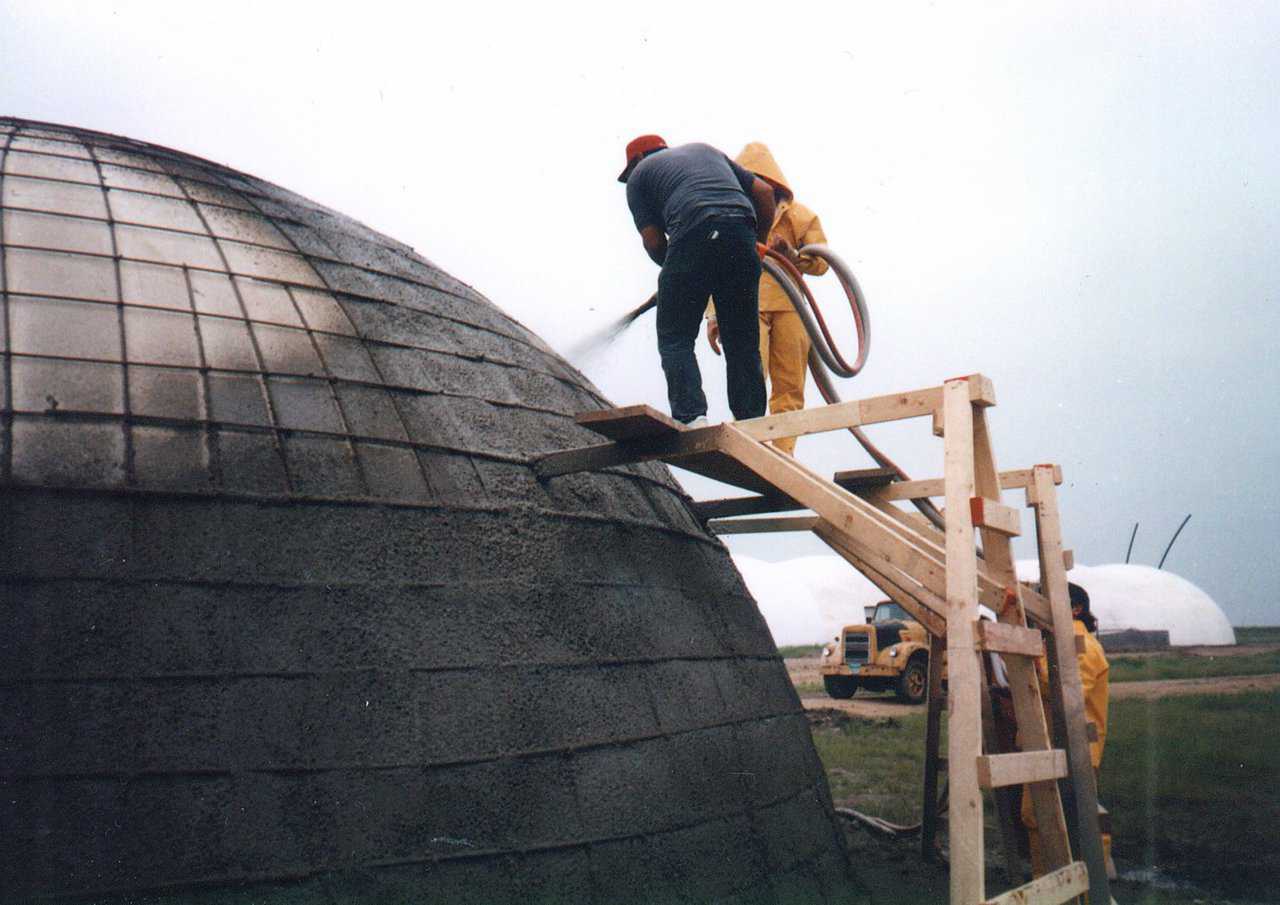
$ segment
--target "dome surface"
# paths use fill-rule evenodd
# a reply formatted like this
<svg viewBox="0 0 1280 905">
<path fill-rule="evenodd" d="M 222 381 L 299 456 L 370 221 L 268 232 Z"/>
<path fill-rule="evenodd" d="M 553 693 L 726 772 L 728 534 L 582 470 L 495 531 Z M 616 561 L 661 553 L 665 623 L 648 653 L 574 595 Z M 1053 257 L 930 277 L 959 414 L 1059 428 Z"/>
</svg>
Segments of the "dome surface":
<svg viewBox="0 0 1280 905">
<path fill-rule="evenodd" d="M 640 465 L 537 482 L 529 464 L 538 454 L 594 441 L 572 415 L 610 404 L 545 344 L 477 293 L 400 244 L 277 186 L 185 154 L 81 129 L 0 118 L 0 349 L 0 602 L 5 616 L 0 637 L 0 898 L 122 895 L 209 887 L 239 891 L 299 885 L 315 901 L 834 901 L 845 897 L 846 857 L 805 719 L 765 624 L 723 547 L 693 518 L 665 467 Z"/>
<path fill-rule="evenodd" d="M 1190 581 L 1171 572 L 1139 564 L 1107 564 L 1099 566 L 1076 565 L 1068 574 L 1068 579 L 1085 588 L 1090 597 L 1090 609 L 1098 620 L 1100 632 L 1127 629 L 1169 632 L 1169 643 L 1174 646 L 1236 644 L 1234 630 L 1224 612 L 1208 594 Z M 1036 560 L 1018 561 L 1019 578 L 1038 581 L 1039 566 Z"/>
</svg>

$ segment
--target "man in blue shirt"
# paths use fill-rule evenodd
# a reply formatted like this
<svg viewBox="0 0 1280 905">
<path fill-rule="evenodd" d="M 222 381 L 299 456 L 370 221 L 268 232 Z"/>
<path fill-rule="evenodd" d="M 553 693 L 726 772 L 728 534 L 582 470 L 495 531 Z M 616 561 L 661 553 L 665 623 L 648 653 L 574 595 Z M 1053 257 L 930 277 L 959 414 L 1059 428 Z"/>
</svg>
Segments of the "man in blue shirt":
<svg viewBox="0 0 1280 905">
<path fill-rule="evenodd" d="M 713 299 L 725 354 L 729 405 L 736 420 L 757 417 L 765 413 L 766 393 L 759 355 L 758 286 L 761 270 L 755 243 L 765 241 L 775 215 L 773 188 L 707 144 L 690 144 L 669 148 L 660 136 L 644 135 L 626 145 L 627 166 L 618 179 L 627 185 L 627 200 L 646 252 L 660 267 L 657 309 L 657 340 L 673 419 L 695 426 L 706 425 L 707 404 L 694 349 L 708 295 Z"/>
</svg>

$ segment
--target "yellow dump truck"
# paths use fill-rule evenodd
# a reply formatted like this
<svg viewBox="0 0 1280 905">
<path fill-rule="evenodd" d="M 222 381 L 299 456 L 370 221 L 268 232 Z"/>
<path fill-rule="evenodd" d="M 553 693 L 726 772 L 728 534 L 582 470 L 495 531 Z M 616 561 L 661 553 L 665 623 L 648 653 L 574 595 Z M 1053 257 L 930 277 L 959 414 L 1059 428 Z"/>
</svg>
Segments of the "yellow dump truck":
<svg viewBox="0 0 1280 905">
<path fill-rule="evenodd" d="M 869 691 L 894 690 L 901 701 L 914 704 L 922 702 L 927 695 L 929 644 L 927 631 L 895 603 L 884 601 L 867 608 L 868 623 L 845 626 L 840 635 L 823 648 L 819 670 L 828 696 L 839 699 L 849 699 L 860 687 Z"/>
</svg>

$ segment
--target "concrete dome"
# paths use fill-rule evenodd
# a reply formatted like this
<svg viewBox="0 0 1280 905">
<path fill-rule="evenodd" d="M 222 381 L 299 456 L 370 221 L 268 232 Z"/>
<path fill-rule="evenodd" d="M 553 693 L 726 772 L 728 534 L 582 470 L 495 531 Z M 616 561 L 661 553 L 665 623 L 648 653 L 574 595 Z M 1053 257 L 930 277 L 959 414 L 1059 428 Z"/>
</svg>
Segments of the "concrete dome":
<svg viewBox="0 0 1280 905">
<path fill-rule="evenodd" d="M 831 901 L 843 896 L 846 862 L 827 787 L 800 707 L 762 619 L 723 547 L 693 519 L 666 468 L 644 465 L 536 482 L 530 457 L 593 440 L 571 416 L 609 403 L 547 346 L 473 290 L 398 243 L 272 184 L 171 150 L 77 129 L 0 118 L 3 304 L 0 385 L 0 711 L 0 898 L 136 896 L 136 892 L 218 887 L 247 902 L 283 882 L 316 901 L 588 901 L 619 894 L 628 900 Z"/>
<path fill-rule="evenodd" d="M 1209 595 L 1191 582 L 1171 572 L 1137 564 L 1108 564 L 1094 567 L 1078 565 L 1068 573 L 1068 579 L 1085 588 L 1090 597 L 1090 608 L 1098 620 L 1100 632 L 1123 629 L 1168 630 L 1171 646 L 1235 644 L 1234 630 L 1225 614 Z M 1018 561 L 1019 578 L 1031 581 L 1038 580 L 1039 566 L 1036 560 Z"/>
</svg>

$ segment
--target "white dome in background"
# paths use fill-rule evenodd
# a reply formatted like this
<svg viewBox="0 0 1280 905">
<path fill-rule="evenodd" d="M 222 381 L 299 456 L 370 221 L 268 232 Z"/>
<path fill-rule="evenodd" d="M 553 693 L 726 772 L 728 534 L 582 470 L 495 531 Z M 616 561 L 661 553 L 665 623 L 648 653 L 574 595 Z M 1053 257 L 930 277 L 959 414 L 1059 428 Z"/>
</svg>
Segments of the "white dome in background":
<svg viewBox="0 0 1280 905">
<path fill-rule="evenodd" d="M 820 643 L 835 636 L 844 625 L 864 622 L 864 607 L 886 599 L 886 595 L 844 560 L 836 555 L 816 555 L 774 562 L 734 554 L 734 559 L 778 646 Z M 1171 645 L 1227 645 L 1236 643 L 1232 625 L 1215 601 L 1193 583 L 1171 572 L 1137 564 L 1112 564 L 1093 567 L 1078 565 L 1067 576 L 1089 592 L 1092 610 L 1104 632 L 1123 629 L 1168 630 Z M 1017 564 L 1020 580 L 1038 581 L 1038 561 L 1021 559 Z"/>
<path fill-rule="evenodd" d="M 732 556 L 770 629 L 776 644 L 780 646 L 815 644 L 833 638 L 844 625 L 865 622 L 864 607 L 886 599 L 886 595 L 843 559 L 835 555 L 816 555 L 775 562 L 761 560 L 741 555 Z"/>
<path fill-rule="evenodd" d="M 1085 588 L 1090 597 L 1090 606 L 1102 632 L 1121 629 L 1168 630 L 1171 646 L 1236 644 L 1234 631 L 1225 614 L 1209 595 L 1191 582 L 1171 572 L 1137 564 L 1109 564 L 1093 567 L 1078 565 L 1068 573 L 1069 580 Z M 1039 567 L 1037 560 L 1020 560 L 1017 564 L 1019 578 L 1026 581 L 1038 581 Z"/>
</svg>

